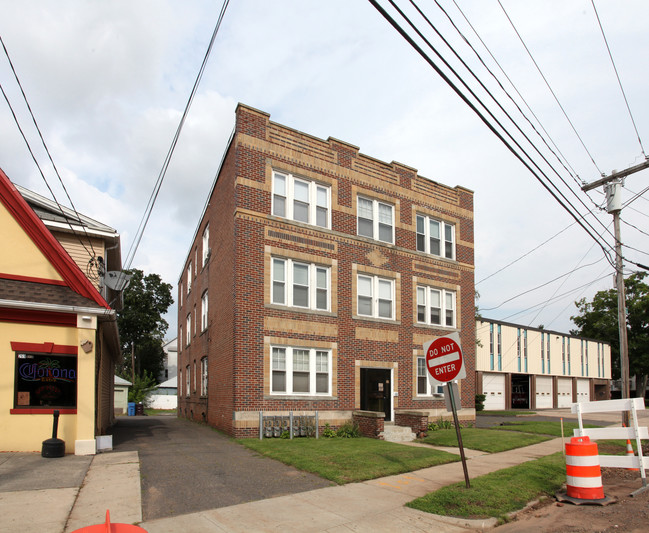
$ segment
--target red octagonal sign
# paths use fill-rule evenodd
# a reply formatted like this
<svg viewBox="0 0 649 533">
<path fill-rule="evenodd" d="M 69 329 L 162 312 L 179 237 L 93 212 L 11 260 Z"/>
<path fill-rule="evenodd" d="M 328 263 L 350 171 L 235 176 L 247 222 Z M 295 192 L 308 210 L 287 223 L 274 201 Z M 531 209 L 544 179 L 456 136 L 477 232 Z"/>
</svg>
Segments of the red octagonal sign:
<svg viewBox="0 0 649 533">
<path fill-rule="evenodd" d="M 466 377 L 461 348 L 459 342 L 459 335 L 454 334 L 445 337 L 441 337 L 425 344 L 426 366 L 433 380 L 441 383 L 445 383 L 460 378 Z"/>
</svg>

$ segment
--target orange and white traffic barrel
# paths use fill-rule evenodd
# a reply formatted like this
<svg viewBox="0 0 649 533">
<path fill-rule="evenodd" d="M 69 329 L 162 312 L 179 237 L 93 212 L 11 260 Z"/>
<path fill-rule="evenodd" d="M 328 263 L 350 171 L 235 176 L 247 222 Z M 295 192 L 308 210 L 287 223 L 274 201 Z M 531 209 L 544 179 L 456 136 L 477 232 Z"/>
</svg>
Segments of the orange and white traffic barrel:
<svg viewBox="0 0 649 533">
<path fill-rule="evenodd" d="M 566 481 L 567 495 L 572 498 L 583 500 L 601 500 L 605 498 L 602 481 L 598 450 L 596 442 L 591 442 L 588 436 L 582 437 L 572 437 L 570 443 L 565 444 L 566 452 L 567 483 Z"/>
</svg>

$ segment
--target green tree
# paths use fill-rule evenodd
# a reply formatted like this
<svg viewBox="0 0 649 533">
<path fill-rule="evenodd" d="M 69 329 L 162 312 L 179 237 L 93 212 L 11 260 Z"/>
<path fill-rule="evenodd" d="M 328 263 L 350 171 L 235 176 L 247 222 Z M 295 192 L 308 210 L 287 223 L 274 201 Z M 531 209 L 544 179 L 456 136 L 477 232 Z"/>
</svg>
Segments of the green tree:
<svg viewBox="0 0 649 533">
<path fill-rule="evenodd" d="M 117 372 L 125 378 L 131 380 L 132 376 L 131 363 L 131 351 L 134 346 L 135 360 L 135 374 L 140 377 L 144 376 L 146 371 L 153 376 L 157 376 L 162 372 L 164 363 L 164 352 L 163 348 L 164 336 L 169 326 L 163 316 L 173 302 L 171 292 L 172 288 L 170 284 L 163 282 L 158 274 L 151 274 L 145 275 L 140 269 L 133 269 L 126 272 L 132 275 L 129 285 L 124 291 L 124 307 L 118 314 L 117 321 L 122 345 L 123 359 L 118 366 Z"/>
<path fill-rule="evenodd" d="M 136 376 L 132 385 L 129 389 L 128 398 L 128 402 L 142 403 L 144 407 L 148 407 L 150 402 L 149 394 L 157 387 L 156 380 L 145 370 L 141 376 Z"/>
<path fill-rule="evenodd" d="M 627 332 L 629 352 L 629 371 L 631 376 L 636 375 L 637 391 L 644 392 L 649 374 L 649 286 L 643 280 L 648 275 L 642 271 L 631 275 L 625 281 L 627 316 Z M 577 335 L 587 337 L 610 343 L 614 379 L 618 379 L 620 375 L 620 360 L 617 293 L 616 289 L 597 292 L 590 303 L 583 298 L 575 303 L 579 311 L 578 315 L 570 317 L 579 328 L 571 332 Z"/>
</svg>

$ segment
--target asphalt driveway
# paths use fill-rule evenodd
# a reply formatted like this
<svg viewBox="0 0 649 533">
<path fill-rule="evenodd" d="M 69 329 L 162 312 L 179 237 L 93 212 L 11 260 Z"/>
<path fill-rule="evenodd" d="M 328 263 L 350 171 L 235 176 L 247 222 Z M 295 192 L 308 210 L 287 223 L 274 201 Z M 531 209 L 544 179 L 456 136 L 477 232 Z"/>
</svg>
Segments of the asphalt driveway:
<svg viewBox="0 0 649 533">
<path fill-rule="evenodd" d="M 229 438 L 207 426 L 170 416 L 135 416 L 131 417 L 119 417 L 113 429 L 113 450 L 118 451 L 138 451 L 140 459 L 143 519 L 147 520 L 206 510 L 331 486 L 331 482 L 263 457 L 235 443 Z"/>
</svg>

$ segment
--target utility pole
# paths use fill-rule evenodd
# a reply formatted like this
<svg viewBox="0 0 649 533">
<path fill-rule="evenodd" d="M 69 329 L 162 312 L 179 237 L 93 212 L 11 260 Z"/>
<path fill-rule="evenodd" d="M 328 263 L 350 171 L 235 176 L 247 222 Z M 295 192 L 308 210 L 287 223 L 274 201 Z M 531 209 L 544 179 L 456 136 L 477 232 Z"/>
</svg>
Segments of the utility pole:
<svg viewBox="0 0 649 533">
<path fill-rule="evenodd" d="M 639 171 L 649 168 L 649 159 L 644 162 L 619 172 L 615 171 L 608 176 L 581 187 L 584 192 L 591 190 L 601 185 L 604 186 L 607 202 L 607 211 L 613 215 L 614 221 L 615 247 L 616 259 L 615 263 L 617 296 L 618 296 L 618 319 L 620 348 L 621 390 L 622 398 L 630 398 L 629 383 L 629 367 L 626 310 L 626 304 L 623 271 L 623 264 L 621 246 L 620 213 L 622 208 L 621 201 L 620 186 L 622 178 Z M 623 423 L 629 427 L 628 411 L 623 411 Z"/>
</svg>

